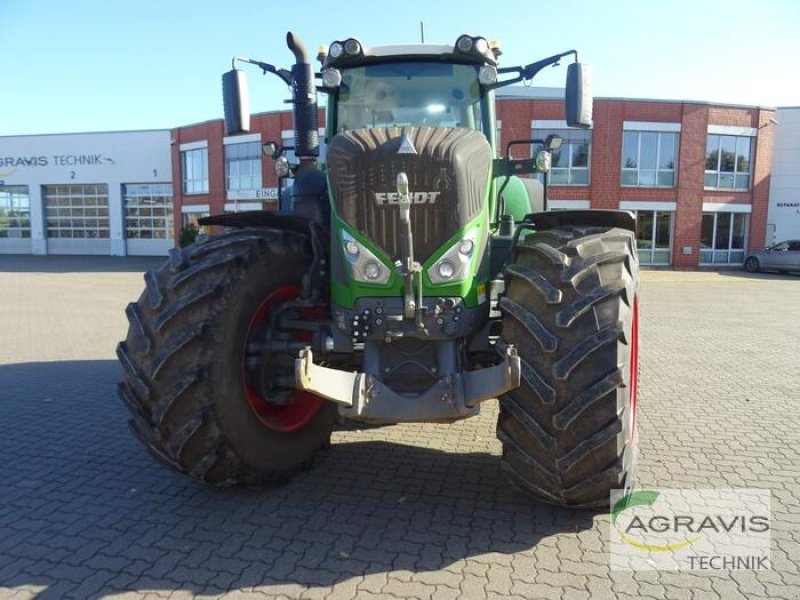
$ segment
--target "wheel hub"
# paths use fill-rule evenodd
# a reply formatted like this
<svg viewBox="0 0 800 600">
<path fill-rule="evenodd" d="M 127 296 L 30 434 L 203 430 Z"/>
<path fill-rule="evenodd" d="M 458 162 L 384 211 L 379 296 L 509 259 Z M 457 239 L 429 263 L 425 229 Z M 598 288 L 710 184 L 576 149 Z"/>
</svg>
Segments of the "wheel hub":
<svg viewBox="0 0 800 600">
<path fill-rule="evenodd" d="M 324 399 L 314 394 L 293 389 L 293 374 L 294 356 L 290 349 L 298 342 L 310 342 L 310 333 L 304 332 L 280 333 L 281 342 L 285 342 L 286 350 L 264 354 L 260 352 L 253 354 L 248 352 L 248 348 L 254 341 L 263 340 L 276 314 L 284 304 L 300 297 L 301 289 L 299 284 L 286 284 L 274 290 L 259 305 L 251 318 L 245 338 L 242 356 L 242 381 L 247 402 L 263 427 L 282 432 L 294 432 L 308 424 L 321 408 Z"/>
</svg>

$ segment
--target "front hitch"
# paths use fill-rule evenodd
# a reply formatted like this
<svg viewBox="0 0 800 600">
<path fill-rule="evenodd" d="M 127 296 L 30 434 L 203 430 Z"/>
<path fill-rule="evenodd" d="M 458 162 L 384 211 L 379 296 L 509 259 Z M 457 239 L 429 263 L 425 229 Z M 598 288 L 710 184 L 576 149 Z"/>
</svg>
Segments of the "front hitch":
<svg viewBox="0 0 800 600">
<path fill-rule="evenodd" d="M 311 348 L 304 349 L 295 363 L 296 384 L 298 389 L 314 393 L 340 405 L 340 415 L 358 420 L 379 423 L 420 422 L 447 422 L 479 414 L 479 403 L 497 397 L 520 386 L 521 373 L 520 359 L 514 346 L 505 346 L 502 362 L 491 367 L 470 371 L 444 375 L 426 390 L 414 395 L 397 393 L 373 375 L 359 372 L 348 372 L 314 364 Z"/>
</svg>

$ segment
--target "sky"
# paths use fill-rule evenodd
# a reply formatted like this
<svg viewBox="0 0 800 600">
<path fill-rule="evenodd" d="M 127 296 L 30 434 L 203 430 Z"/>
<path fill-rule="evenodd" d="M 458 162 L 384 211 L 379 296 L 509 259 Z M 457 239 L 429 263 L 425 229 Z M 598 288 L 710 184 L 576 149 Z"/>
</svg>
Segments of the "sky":
<svg viewBox="0 0 800 600">
<path fill-rule="evenodd" d="M 284 41 L 287 30 L 296 32 L 315 56 L 318 45 L 356 36 L 365 46 L 419 42 L 421 20 L 427 42 L 453 43 L 461 33 L 477 34 L 502 43 L 501 66 L 517 66 L 569 49 L 578 50 L 581 61 L 592 65 L 595 96 L 694 100 L 774 107 L 800 105 L 800 4 L 797 0 L 725 1 L 712 0 L 626 1 L 553 0 L 549 2 L 454 1 L 351 2 L 220 0 L 0 0 L 0 52 L 3 84 L 0 90 L 0 135 L 10 135 L 169 128 L 222 117 L 221 77 L 234 55 L 245 55 L 284 67 L 293 61 Z M 249 73 L 252 111 L 284 110 L 288 89 L 281 81 L 252 67 Z M 563 86 L 566 68 L 548 69 L 534 79 L 534 86 Z"/>
</svg>

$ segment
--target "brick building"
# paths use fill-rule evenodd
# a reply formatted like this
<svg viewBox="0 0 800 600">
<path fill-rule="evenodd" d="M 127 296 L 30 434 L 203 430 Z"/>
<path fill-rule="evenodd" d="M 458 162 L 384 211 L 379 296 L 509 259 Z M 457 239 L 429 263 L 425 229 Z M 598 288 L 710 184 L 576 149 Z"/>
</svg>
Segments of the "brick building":
<svg viewBox="0 0 800 600">
<path fill-rule="evenodd" d="M 773 219 L 785 216 L 789 203 L 794 217 L 795 170 L 792 151 L 797 141 L 796 110 L 776 119 L 773 109 L 694 102 L 596 98 L 593 130 L 565 129 L 562 89 L 511 87 L 497 91 L 499 148 L 505 149 L 510 140 L 542 139 L 554 131 L 565 139 L 548 177 L 550 208 L 622 208 L 637 212 L 640 255 L 643 263 L 681 266 L 741 264 L 746 249 L 762 249 L 768 229 L 775 236 L 775 223 L 767 225 L 773 140 L 778 129 L 783 139 L 780 185 L 773 190 Z M 278 193 L 272 160 L 262 157 L 261 145 L 268 140 L 292 145 L 292 116 L 289 110 L 253 115 L 251 135 L 225 137 L 222 119 L 179 127 L 169 131 L 0 137 L 0 253 L 162 254 L 178 240 L 181 226 L 204 214 L 275 207 Z M 530 155 L 536 148 L 527 143 L 512 147 L 514 156 Z M 319 126 L 324 126 L 324 112 L 320 109 Z"/>
<path fill-rule="evenodd" d="M 635 211 L 638 220 L 640 257 L 643 264 L 684 266 L 741 264 L 745 251 L 764 247 L 769 197 L 769 181 L 774 133 L 774 110 L 756 107 L 712 104 L 702 102 L 604 98 L 595 98 L 593 129 L 586 131 L 565 128 L 562 91 L 537 88 L 511 88 L 499 91 L 497 101 L 499 147 L 504 150 L 510 140 L 543 139 L 552 132 L 565 138 L 561 149 L 555 156 L 549 177 L 550 208 L 620 208 Z M 272 170 L 272 160 L 261 158 L 260 145 L 268 140 L 292 144 L 291 112 L 262 113 L 253 117 L 251 135 L 225 138 L 221 120 L 174 129 L 172 158 L 176 213 L 182 213 L 182 219 L 176 219 L 176 228 L 202 214 L 274 206 L 278 183 Z M 529 143 L 512 147 L 512 155 L 519 158 L 536 150 Z M 320 128 L 324 117 L 320 110 Z"/>
</svg>

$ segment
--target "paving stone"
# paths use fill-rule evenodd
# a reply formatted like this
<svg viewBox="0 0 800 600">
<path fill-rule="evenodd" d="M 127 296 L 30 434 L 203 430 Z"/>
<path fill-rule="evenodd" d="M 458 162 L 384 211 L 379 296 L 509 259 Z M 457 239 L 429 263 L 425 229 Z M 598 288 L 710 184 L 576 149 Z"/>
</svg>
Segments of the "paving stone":
<svg viewBox="0 0 800 600">
<path fill-rule="evenodd" d="M 376 428 L 344 428 L 334 433 L 332 447 L 310 470 L 283 486 L 258 490 L 216 490 L 197 484 L 156 464 L 129 432 L 126 413 L 114 390 L 120 373 L 113 348 L 126 332 L 124 306 L 141 292 L 141 273 L 126 270 L 124 260 L 81 258 L 37 261 L 41 272 L 14 269 L 15 257 L 3 257 L 0 271 L 0 454 L 8 458 L 0 466 L 0 597 L 248 598 L 466 598 L 776 598 L 796 600 L 800 582 L 800 484 L 800 421 L 796 355 L 800 318 L 786 308 L 800 305 L 799 278 L 763 275 L 645 272 L 641 290 L 640 483 L 641 487 L 720 486 L 764 487 L 773 489 L 773 570 L 756 572 L 614 572 L 608 566 L 608 519 L 530 503 L 510 490 L 499 467 L 500 445 L 495 437 L 496 403 L 485 403 L 480 416 L 450 425 L 418 424 Z M 43 315 L 59 314 L 57 334 Z"/>
</svg>

